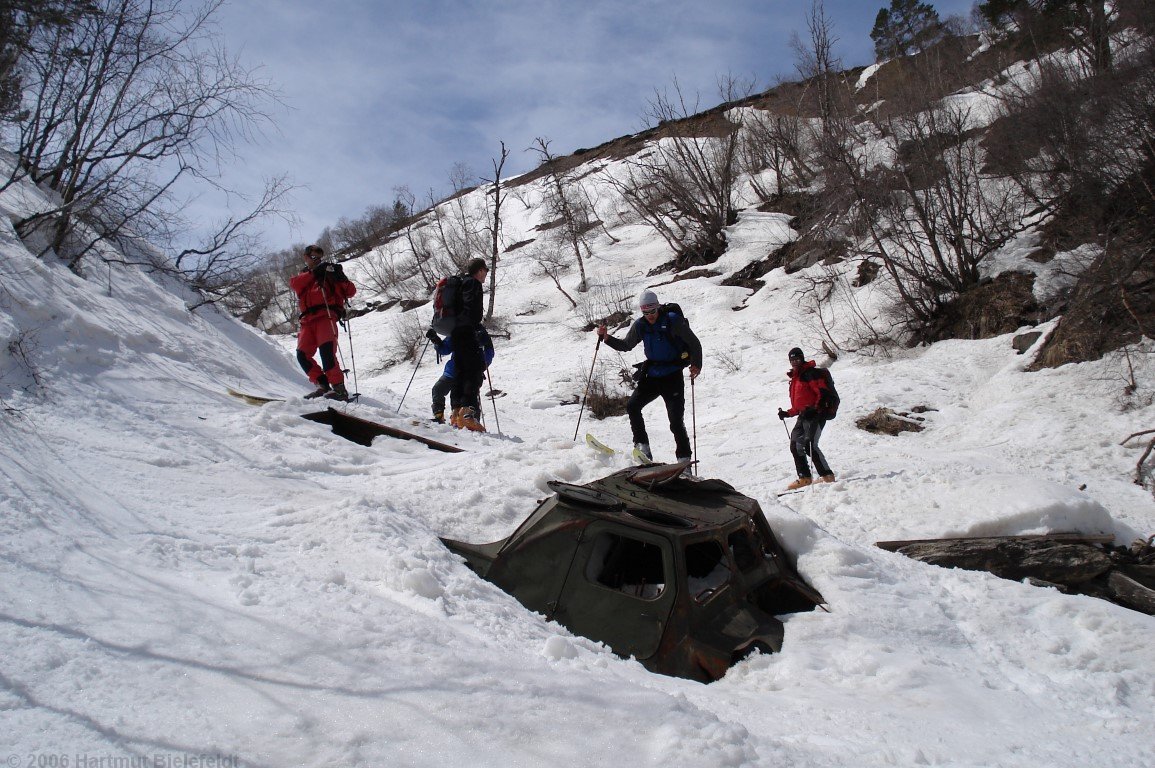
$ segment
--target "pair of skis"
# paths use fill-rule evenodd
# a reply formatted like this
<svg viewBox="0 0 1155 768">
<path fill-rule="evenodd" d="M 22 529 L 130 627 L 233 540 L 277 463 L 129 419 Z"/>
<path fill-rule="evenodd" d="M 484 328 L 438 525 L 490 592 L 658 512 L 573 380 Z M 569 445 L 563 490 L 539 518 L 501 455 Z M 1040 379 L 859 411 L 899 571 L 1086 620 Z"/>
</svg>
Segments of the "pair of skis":
<svg viewBox="0 0 1155 768">
<path fill-rule="evenodd" d="M 620 454 L 622 452 L 610 447 L 599 440 L 588 432 L 585 437 L 587 445 L 596 451 L 607 456 L 612 456 Z M 639 464 L 649 464 L 654 463 L 652 458 L 646 456 L 635 447 L 630 455 L 633 460 Z"/>
</svg>

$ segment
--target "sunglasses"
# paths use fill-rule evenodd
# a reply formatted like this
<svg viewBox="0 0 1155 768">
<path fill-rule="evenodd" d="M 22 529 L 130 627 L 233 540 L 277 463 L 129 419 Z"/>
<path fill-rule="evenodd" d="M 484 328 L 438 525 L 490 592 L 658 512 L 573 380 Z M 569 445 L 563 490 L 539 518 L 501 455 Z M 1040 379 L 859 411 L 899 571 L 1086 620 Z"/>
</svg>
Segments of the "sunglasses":
<svg viewBox="0 0 1155 768">
<path fill-rule="evenodd" d="M 647 308 L 643 308 L 642 313 L 645 315 L 653 315 L 658 313 L 659 309 L 658 307 Z"/>
</svg>

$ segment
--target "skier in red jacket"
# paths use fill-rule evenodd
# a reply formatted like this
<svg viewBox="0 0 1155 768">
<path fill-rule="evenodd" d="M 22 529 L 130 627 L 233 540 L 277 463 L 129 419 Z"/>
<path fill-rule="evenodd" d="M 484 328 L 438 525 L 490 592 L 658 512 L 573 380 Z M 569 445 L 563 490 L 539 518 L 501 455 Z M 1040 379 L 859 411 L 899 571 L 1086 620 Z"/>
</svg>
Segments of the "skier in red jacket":
<svg viewBox="0 0 1155 768">
<path fill-rule="evenodd" d="M 786 487 L 789 491 L 810 485 L 813 481 L 807 458 L 811 459 L 822 482 L 832 482 L 836 479 L 818 445 L 826 419 L 823 412 L 827 397 L 827 380 L 813 361 L 806 361 L 802 349 L 795 347 L 787 354 L 792 368 L 787 374 L 790 380 L 789 391 L 791 406 L 789 410 L 778 409 L 778 417 L 783 420 L 789 417 L 799 416 L 790 435 L 790 449 L 796 465 L 798 479 Z"/>
<path fill-rule="evenodd" d="M 323 248 L 310 244 L 304 251 L 305 270 L 290 279 L 290 286 L 297 296 L 300 314 L 300 328 L 297 341 L 297 359 L 310 380 L 317 388 L 305 398 L 325 397 L 343 401 L 348 400 L 349 395 L 344 384 L 344 375 L 337 359 L 338 322 L 345 317 L 345 304 L 356 292 L 356 287 L 344 274 L 341 265 L 324 261 Z M 319 349 L 321 366 L 313 359 Z"/>
</svg>

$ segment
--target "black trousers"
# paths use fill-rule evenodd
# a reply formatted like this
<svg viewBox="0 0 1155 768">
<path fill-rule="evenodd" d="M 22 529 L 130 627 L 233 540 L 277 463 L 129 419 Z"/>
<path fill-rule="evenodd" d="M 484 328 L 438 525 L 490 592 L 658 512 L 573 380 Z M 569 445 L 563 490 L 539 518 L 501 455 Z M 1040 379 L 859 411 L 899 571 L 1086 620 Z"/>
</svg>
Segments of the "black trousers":
<svg viewBox="0 0 1155 768">
<path fill-rule="evenodd" d="M 790 435 L 790 449 L 796 465 L 798 477 L 811 477 L 811 471 L 807 461 L 808 456 L 813 462 L 815 471 L 821 476 L 830 475 L 832 472 L 818 445 L 826 420 L 819 416 L 799 416 Z"/>
<path fill-rule="evenodd" d="M 663 399 L 666 407 L 670 428 L 675 440 L 676 448 L 676 459 L 690 458 L 692 454 L 689 437 L 684 422 L 684 379 L 681 370 L 667 376 L 655 377 L 646 376 L 641 380 L 627 404 L 627 410 L 635 443 L 649 443 L 642 412 L 644 407 L 659 397 Z"/>
<path fill-rule="evenodd" d="M 453 385 L 454 379 L 443 375 L 435 384 L 432 389 L 432 411 L 435 416 L 440 413 L 444 413 L 446 397 L 450 392 Z"/>
<path fill-rule="evenodd" d="M 472 327 L 456 328 L 451 335 L 453 349 L 454 375 L 450 397 L 453 407 L 471 407 L 480 413 L 480 391 L 485 375 L 486 364 L 478 340 L 476 330 Z"/>
</svg>

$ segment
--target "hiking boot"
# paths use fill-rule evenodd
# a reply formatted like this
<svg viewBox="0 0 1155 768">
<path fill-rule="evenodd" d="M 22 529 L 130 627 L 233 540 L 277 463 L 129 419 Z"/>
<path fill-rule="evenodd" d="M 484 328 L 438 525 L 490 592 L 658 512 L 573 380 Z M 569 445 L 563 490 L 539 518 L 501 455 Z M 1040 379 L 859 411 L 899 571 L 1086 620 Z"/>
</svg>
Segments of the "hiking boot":
<svg viewBox="0 0 1155 768">
<path fill-rule="evenodd" d="M 323 396 L 329 399 L 340 401 L 349 401 L 349 394 L 344 384 L 342 383 L 332 385 L 332 390 Z"/>
<path fill-rule="evenodd" d="M 445 424 L 444 411 L 439 411 L 434 413 L 433 418 L 432 416 L 431 421 L 440 424 Z"/>
<path fill-rule="evenodd" d="M 479 432 L 486 432 L 485 428 L 478 420 L 476 412 L 472 407 L 466 407 L 461 410 L 460 421 L 461 427 L 470 431 Z"/>
<path fill-rule="evenodd" d="M 460 429 L 464 427 L 461 421 L 461 416 L 462 408 L 454 408 L 449 419 L 449 423 L 455 428 Z"/>
<path fill-rule="evenodd" d="M 836 476 L 833 473 L 829 474 L 823 475 L 819 478 L 819 482 L 828 483 L 832 483 L 836 481 Z"/>
<path fill-rule="evenodd" d="M 653 462 L 652 452 L 648 443 L 636 443 L 634 447 L 634 456 L 640 459 L 644 459 L 647 462 Z"/>
<path fill-rule="evenodd" d="M 806 487 L 812 484 L 813 481 L 811 477 L 799 477 L 798 479 L 787 486 L 787 490 L 794 490 Z"/>
<path fill-rule="evenodd" d="M 317 381 L 317 388 L 313 391 L 305 395 L 303 399 L 313 399 L 327 395 L 331 390 L 329 384 L 323 380 Z"/>
</svg>

